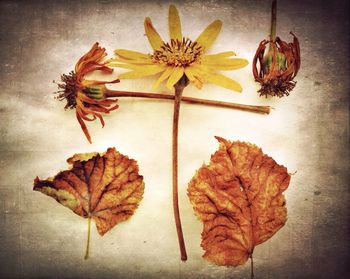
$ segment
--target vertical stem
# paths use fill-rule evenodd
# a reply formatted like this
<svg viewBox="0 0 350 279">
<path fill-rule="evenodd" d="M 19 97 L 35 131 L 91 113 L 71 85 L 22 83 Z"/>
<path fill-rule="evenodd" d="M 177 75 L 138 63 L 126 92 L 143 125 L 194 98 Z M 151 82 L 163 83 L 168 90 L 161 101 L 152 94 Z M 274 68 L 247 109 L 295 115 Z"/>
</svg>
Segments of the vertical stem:
<svg viewBox="0 0 350 279">
<path fill-rule="evenodd" d="M 277 4 L 277 0 L 272 0 L 271 18 L 271 23 L 270 36 L 270 40 L 273 41 L 275 40 L 276 36 L 276 22 Z"/>
<path fill-rule="evenodd" d="M 173 190 L 173 205 L 174 215 L 177 232 L 182 262 L 187 260 L 187 256 L 183 234 L 182 229 L 179 210 L 178 199 L 178 129 L 180 106 L 182 93 L 188 82 L 187 76 L 183 76 L 175 85 L 174 113 L 173 114 L 173 134 L 172 151 L 173 155 L 172 166 L 173 174 L 172 172 Z"/>
<path fill-rule="evenodd" d="M 255 278 L 254 277 L 254 267 L 253 258 L 253 254 L 252 252 L 250 256 L 251 262 L 251 279 Z"/>
<path fill-rule="evenodd" d="M 90 238 L 90 232 L 91 222 L 91 218 L 89 215 L 88 220 L 88 233 L 87 237 L 86 250 L 84 258 L 85 260 L 88 259 L 89 255 Z"/>
</svg>

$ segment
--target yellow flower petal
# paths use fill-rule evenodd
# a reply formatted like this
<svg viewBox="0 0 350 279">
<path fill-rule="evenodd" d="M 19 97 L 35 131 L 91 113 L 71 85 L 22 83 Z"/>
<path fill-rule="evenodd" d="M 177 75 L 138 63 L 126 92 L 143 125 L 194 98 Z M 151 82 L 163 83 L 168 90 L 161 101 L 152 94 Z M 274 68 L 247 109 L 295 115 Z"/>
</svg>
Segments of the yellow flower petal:
<svg viewBox="0 0 350 279">
<path fill-rule="evenodd" d="M 116 67 L 127 69 L 136 70 L 136 71 L 144 67 L 144 65 L 138 65 L 127 63 L 126 64 L 122 63 L 111 62 L 111 63 L 107 64 L 109 65 L 107 66 Z M 147 66 L 151 66 L 151 65 L 147 65 Z M 153 66 L 153 63 L 152 65 Z"/>
<path fill-rule="evenodd" d="M 213 70 L 209 68 L 209 67 L 202 64 L 198 65 L 194 65 L 191 67 L 194 72 L 195 70 L 196 74 L 196 75 L 200 76 L 204 81 L 209 74 L 214 74 Z"/>
<path fill-rule="evenodd" d="M 170 5 L 169 10 L 169 32 L 170 38 L 175 40 L 182 41 L 182 35 L 180 18 L 178 12 L 178 11 L 174 5 Z"/>
<path fill-rule="evenodd" d="M 240 84 L 233 80 L 232 79 L 220 74 L 212 74 L 207 76 L 206 80 L 209 82 L 220 86 L 234 91 L 241 92 L 242 90 L 242 86 L 241 88 Z"/>
<path fill-rule="evenodd" d="M 232 51 L 226 51 L 228 52 L 224 52 L 210 55 L 206 55 L 202 57 L 202 61 L 210 61 L 214 60 L 214 61 L 218 59 L 225 58 L 232 56 L 236 56 L 236 53 Z"/>
<path fill-rule="evenodd" d="M 196 74 L 192 67 L 186 67 L 184 71 L 185 74 L 190 81 L 191 82 L 195 81 L 196 79 Z"/>
<path fill-rule="evenodd" d="M 196 40 L 204 49 L 208 49 L 214 42 L 218 35 L 220 31 L 222 26 L 222 22 L 220 20 L 216 20 L 207 27 L 199 36 Z"/>
<path fill-rule="evenodd" d="M 165 70 L 165 68 L 157 65 L 148 65 L 146 66 L 139 66 L 132 71 L 120 74 L 118 77 L 121 79 L 131 79 L 144 77 L 154 75 L 161 72 Z"/>
<path fill-rule="evenodd" d="M 190 67 L 185 68 L 185 73 L 189 80 L 199 89 L 200 89 L 203 87 L 203 83 L 207 80 L 207 76 L 213 73 L 211 69 L 203 65 L 193 65 Z"/>
<path fill-rule="evenodd" d="M 153 87 L 154 91 L 155 90 L 159 87 L 160 83 L 165 80 L 171 75 L 174 70 L 175 69 L 171 67 L 167 67 L 167 68 L 158 79 L 154 84 Z"/>
<path fill-rule="evenodd" d="M 114 64 L 118 64 L 119 62 L 123 63 L 136 64 L 147 65 L 151 65 L 153 64 L 150 58 L 148 59 L 132 59 L 134 60 L 129 59 L 119 58 L 114 58 L 109 60 L 111 61 L 107 64 L 112 67 L 113 67 Z"/>
<path fill-rule="evenodd" d="M 153 26 L 150 18 L 148 16 L 145 20 L 144 25 L 146 34 L 149 41 L 151 45 L 154 50 L 159 50 L 163 44 L 163 41 L 158 33 Z"/>
<path fill-rule="evenodd" d="M 185 69 L 185 73 L 187 77 L 190 81 L 191 82 L 199 89 L 201 89 L 203 86 L 203 79 L 193 67 L 186 67 Z"/>
<path fill-rule="evenodd" d="M 180 79 L 183 76 L 184 72 L 184 68 L 180 67 L 175 67 L 168 80 L 166 86 L 169 88 L 167 89 L 172 89 L 172 88 Z"/>
<path fill-rule="evenodd" d="M 220 59 L 208 61 L 203 61 L 203 65 L 207 66 L 213 69 L 222 70 L 233 70 L 242 68 L 248 65 L 248 61 L 245 59 L 236 58 L 232 58 L 232 59 L 227 58 L 225 59 Z"/>
<path fill-rule="evenodd" d="M 122 58 L 127 59 L 149 59 L 149 55 L 140 52 L 127 50 L 123 49 L 118 49 L 114 51 L 115 53 L 116 54 Z"/>
</svg>

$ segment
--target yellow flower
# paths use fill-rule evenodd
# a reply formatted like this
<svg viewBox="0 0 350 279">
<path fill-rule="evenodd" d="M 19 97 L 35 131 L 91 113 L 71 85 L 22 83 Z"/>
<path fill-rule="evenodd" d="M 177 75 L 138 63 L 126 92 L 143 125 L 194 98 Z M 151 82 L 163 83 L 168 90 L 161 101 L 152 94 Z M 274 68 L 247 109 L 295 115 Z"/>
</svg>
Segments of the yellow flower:
<svg viewBox="0 0 350 279">
<path fill-rule="evenodd" d="M 134 51 L 119 49 L 114 51 L 119 57 L 110 61 L 109 66 L 119 67 L 129 69 L 130 71 L 119 75 L 119 79 L 138 78 L 159 74 L 161 74 L 153 86 L 155 90 L 161 82 L 166 81 L 166 85 L 170 90 L 180 79 L 184 74 L 198 89 L 202 88 L 204 82 L 212 83 L 241 93 L 242 89 L 239 83 L 217 72 L 219 70 L 233 70 L 241 68 L 248 64 L 247 59 L 231 58 L 236 54 L 231 51 L 210 55 L 203 55 L 214 42 L 220 31 L 222 26 L 222 22 L 217 20 L 210 24 L 200 35 L 195 41 L 183 37 L 179 15 L 174 5 L 169 6 L 169 25 L 170 43 L 165 43 L 153 26 L 150 18 L 146 18 L 144 24 L 147 37 L 153 49 L 153 54 L 146 54 Z"/>
</svg>

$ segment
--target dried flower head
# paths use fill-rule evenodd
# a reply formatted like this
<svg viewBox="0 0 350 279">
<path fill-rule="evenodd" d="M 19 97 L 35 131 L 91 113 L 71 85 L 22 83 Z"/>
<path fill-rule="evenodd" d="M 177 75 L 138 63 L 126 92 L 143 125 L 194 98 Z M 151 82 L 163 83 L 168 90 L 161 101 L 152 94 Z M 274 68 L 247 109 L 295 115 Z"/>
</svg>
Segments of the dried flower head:
<svg viewBox="0 0 350 279">
<path fill-rule="evenodd" d="M 75 66 L 75 70 L 70 72 L 71 73 L 61 75 L 61 79 L 62 83 L 57 84 L 59 89 L 57 99 L 68 101 L 64 109 L 76 109 L 76 116 L 81 127 L 87 139 L 91 144 L 91 138 L 84 121 L 94 121 L 97 117 L 104 127 L 104 121 L 101 113 L 107 113 L 118 108 L 117 101 L 116 99 L 107 99 L 104 94 L 107 89 L 105 84 L 116 83 L 120 81 L 118 79 L 109 82 L 93 80 L 86 80 L 85 77 L 87 74 L 97 70 L 107 73 L 112 73 L 112 69 L 105 64 L 108 62 L 101 62 L 106 56 L 105 48 L 101 48 L 96 42 L 89 51 L 79 59 Z"/>
<path fill-rule="evenodd" d="M 230 78 L 218 73 L 218 70 L 233 70 L 242 68 L 248 64 L 247 59 L 234 58 L 230 58 L 236 54 L 232 51 L 209 55 L 204 54 L 211 46 L 219 34 L 223 23 L 219 20 L 214 20 L 194 41 L 182 36 L 181 24 L 178 11 L 175 6 L 170 5 L 168 18 L 169 28 L 170 42 L 164 42 L 154 27 L 150 18 L 146 18 L 144 24 L 147 37 L 153 49 L 153 53 L 147 54 L 128 50 L 118 49 L 114 52 L 119 56 L 108 65 L 124 68 L 132 70 L 118 76 L 121 78 L 138 78 L 160 74 L 154 85 L 154 90 L 164 81 L 169 89 L 170 89 L 184 76 L 199 89 L 203 87 L 203 83 L 208 82 L 236 91 L 242 91 L 240 84 Z"/>
<path fill-rule="evenodd" d="M 253 62 L 253 73 L 255 80 L 260 83 L 262 89 L 258 90 L 261 96 L 277 96 L 279 97 L 288 96 L 291 91 L 295 86 L 296 82 L 294 79 L 298 72 L 300 67 L 300 51 L 299 42 L 296 36 L 291 32 L 293 38 L 293 42 L 287 43 L 276 36 L 277 8 L 277 0 L 272 0 L 271 17 L 271 21 L 270 40 L 265 40 L 261 41 L 254 57 Z M 265 55 L 266 46 L 269 45 L 267 53 Z"/>
<path fill-rule="evenodd" d="M 278 37 L 274 40 L 270 41 L 264 40 L 260 43 L 253 60 L 253 73 L 255 80 L 261 84 L 261 89 L 259 90 L 260 96 L 277 96 L 279 97 L 288 96 L 290 92 L 295 86 L 296 82 L 294 79 L 298 72 L 300 67 L 300 51 L 299 42 L 296 36 L 292 33 L 293 37 L 293 42 L 287 43 Z M 265 56 L 266 45 L 269 45 L 269 50 Z"/>
</svg>

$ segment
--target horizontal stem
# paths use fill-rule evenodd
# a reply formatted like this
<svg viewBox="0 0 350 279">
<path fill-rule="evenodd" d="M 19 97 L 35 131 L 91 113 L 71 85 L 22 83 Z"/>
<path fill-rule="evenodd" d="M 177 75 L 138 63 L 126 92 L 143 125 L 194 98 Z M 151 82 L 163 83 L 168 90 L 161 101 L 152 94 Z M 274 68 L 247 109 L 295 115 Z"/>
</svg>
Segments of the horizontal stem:
<svg viewBox="0 0 350 279">
<path fill-rule="evenodd" d="M 219 101 L 187 97 L 182 96 L 180 100 L 187 103 L 196 104 L 207 105 L 212 106 L 229 108 L 247 111 L 265 114 L 270 114 L 270 106 L 261 106 L 249 105 L 234 103 Z M 110 90 L 108 89 L 105 93 L 105 97 L 135 97 L 146 98 L 157 99 L 174 100 L 175 96 L 171 95 L 155 93 L 135 92 L 122 91 Z"/>
</svg>

